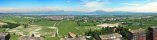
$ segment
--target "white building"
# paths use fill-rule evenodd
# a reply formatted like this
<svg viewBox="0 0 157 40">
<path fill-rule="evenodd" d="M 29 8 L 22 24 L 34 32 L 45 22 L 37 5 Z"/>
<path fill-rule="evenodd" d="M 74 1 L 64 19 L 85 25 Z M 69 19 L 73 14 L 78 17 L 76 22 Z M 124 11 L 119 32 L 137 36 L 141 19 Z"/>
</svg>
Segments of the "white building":
<svg viewBox="0 0 157 40">
<path fill-rule="evenodd" d="M 104 35 L 100 35 L 101 40 L 122 40 L 122 35 L 121 35 L 117 33 L 113 33 L 113 34 Z"/>
<path fill-rule="evenodd" d="M 97 25 L 97 26 L 104 27 L 104 28 L 107 27 L 117 27 L 121 24 L 117 23 L 113 24 L 104 23 L 104 24 Z"/>
</svg>

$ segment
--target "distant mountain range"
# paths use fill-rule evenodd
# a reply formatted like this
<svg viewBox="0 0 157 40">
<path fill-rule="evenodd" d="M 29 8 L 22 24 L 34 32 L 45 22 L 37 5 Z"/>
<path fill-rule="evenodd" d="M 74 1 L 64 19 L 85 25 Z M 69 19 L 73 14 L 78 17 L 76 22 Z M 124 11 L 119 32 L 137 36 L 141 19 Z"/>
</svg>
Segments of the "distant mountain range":
<svg viewBox="0 0 157 40">
<path fill-rule="evenodd" d="M 123 12 L 121 11 L 109 12 L 99 10 L 92 12 L 87 12 L 73 11 L 67 11 L 59 10 L 57 11 L 42 11 L 28 12 L 12 12 L 0 13 L 0 15 L 110 15 L 108 16 L 113 15 L 152 15 L 156 14 L 157 15 L 156 13 L 149 13 L 135 12 Z"/>
</svg>

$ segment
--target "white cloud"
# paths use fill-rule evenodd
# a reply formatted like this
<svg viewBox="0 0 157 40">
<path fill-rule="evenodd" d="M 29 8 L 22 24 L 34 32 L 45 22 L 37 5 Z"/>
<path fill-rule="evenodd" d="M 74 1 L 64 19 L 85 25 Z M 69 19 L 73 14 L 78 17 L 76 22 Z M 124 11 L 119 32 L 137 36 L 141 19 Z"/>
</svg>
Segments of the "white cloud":
<svg viewBox="0 0 157 40">
<path fill-rule="evenodd" d="M 108 4 L 108 0 L 104 1 L 100 0 L 90 1 L 92 0 L 86 0 L 85 3 L 85 5 L 84 6 L 90 9 L 91 9 L 95 10 L 94 9 L 98 10 L 111 11 L 124 11 L 137 12 L 157 12 L 157 0 L 148 0 L 148 2 L 146 3 L 123 3 L 127 5 L 126 6 L 122 6 L 118 8 L 106 8 L 105 6 L 107 2 Z"/>
<path fill-rule="evenodd" d="M 113 8 L 112 11 L 125 11 L 138 12 L 157 12 L 157 2 L 149 2 L 151 3 L 144 4 L 133 6 L 126 6 L 118 8 Z"/>
<path fill-rule="evenodd" d="M 82 6 L 85 8 L 86 8 L 87 11 L 92 11 L 99 10 L 103 8 L 106 4 L 107 2 L 108 4 L 108 0 L 82 0 L 83 4 Z M 89 10 L 87 10 L 87 9 L 88 9 Z"/>
<path fill-rule="evenodd" d="M 125 5 L 132 6 L 141 6 L 143 4 L 137 4 L 129 3 L 125 3 Z"/>
<path fill-rule="evenodd" d="M 93 8 L 98 7 L 96 8 L 101 7 L 105 4 L 101 2 L 97 2 L 93 1 L 94 2 L 88 2 L 83 5 L 86 7 L 91 7 Z"/>
</svg>

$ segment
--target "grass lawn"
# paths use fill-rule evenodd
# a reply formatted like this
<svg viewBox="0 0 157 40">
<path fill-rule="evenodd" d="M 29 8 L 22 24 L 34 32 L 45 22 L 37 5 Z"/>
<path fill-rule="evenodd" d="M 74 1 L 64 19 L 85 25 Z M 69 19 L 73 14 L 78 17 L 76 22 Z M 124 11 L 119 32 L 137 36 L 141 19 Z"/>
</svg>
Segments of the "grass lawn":
<svg viewBox="0 0 157 40">
<path fill-rule="evenodd" d="M 60 38 L 56 37 L 45 37 L 44 40 L 60 40 Z"/>
<path fill-rule="evenodd" d="M 19 40 L 17 39 L 21 36 L 15 35 L 12 33 L 9 34 L 11 35 L 10 40 Z"/>
</svg>

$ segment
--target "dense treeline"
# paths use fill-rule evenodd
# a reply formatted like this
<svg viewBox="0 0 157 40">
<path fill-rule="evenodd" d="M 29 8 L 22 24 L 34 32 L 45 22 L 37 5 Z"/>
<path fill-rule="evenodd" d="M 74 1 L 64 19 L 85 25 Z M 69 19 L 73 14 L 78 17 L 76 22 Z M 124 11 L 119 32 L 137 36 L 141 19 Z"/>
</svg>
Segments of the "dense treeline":
<svg viewBox="0 0 157 40">
<path fill-rule="evenodd" d="M 7 23 L 7 25 L 2 25 L 2 28 L 10 28 L 11 29 L 19 26 L 20 24 L 11 23 Z"/>
<path fill-rule="evenodd" d="M 107 28 L 102 28 L 99 30 L 91 30 L 87 32 L 85 32 L 86 37 L 87 36 L 89 36 L 91 37 L 87 39 L 90 40 L 94 40 L 92 39 L 100 40 L 99 34 L 100 35 L 105 35 L 114 33 L 118 33 L 122 35 L 124 40 L 131 40 L 132 39 L 131 36 L 132 38 L 131 34 L 132 35 L 128 30 L 128 29 L 121 27 L 105 27 Z"/>
<path fill-rule="evenodd" d="M 110 27 L 105 27 L 107 28 L 102 28 L 99 30 L 91 30 L 87 32 L 85 32 L 86 37 L 87 36 L 92 36 L 87 40 L 97 39 L 95 40 L 100 40 L 99 34 L 100 35 L 104 35 L 112 33 L 114 33 L 114 29 L 113 31 L 114 28 Z"/>
<path fill-rule="evenodd" d="M 132 33 L 130 32 L 129 31 L 127 28 L 119 27 L 117 27 L 115 32 L 121 34 L 123 36 L 124 40 L 131 40 L 132 38 Z"/>
</svg>

